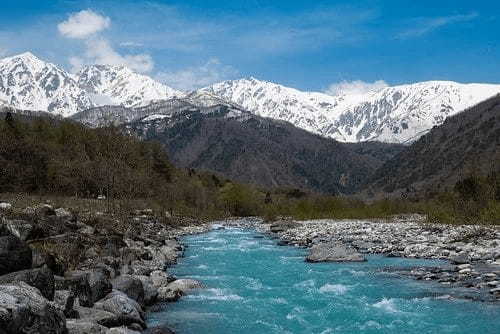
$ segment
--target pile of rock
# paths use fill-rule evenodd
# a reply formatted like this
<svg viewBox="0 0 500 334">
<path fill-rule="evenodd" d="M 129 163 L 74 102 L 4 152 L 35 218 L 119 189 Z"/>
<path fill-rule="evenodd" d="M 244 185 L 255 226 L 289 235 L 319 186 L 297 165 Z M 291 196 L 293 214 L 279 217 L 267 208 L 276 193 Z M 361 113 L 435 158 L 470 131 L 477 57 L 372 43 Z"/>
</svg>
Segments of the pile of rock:
<svg viewBox="0 0 500 334">
<path fill-rule="evenodd" d="M 433 280 L 454 286 L 472 288 L 480 294 L 487 292 L 493 298 L 500 300 L 500 283 L 497 279 L 500 275 L 500 230 L 494 227 L 476 226 L 471 225 L 461 226 L 430 224 L 425 223 L 425 217 L 417 215 L 395 217 L 388 221 L 334 220 L 318 220 L 289 223 L 262 223 L 253 225 L 261 231 L 274 234 L 279 238 L 281 244 L 288 244 L 310 248 L 310 254 L 306 260 L 311 262 L 324 261 L 361 261 L 365 258 L 360 253 L 379 254 L 396 257 L 439 259 L 448 260 L 455 265 L 437 272 L 436 268 L 420 269 L 413 276 L 418 279 Z"/>
<path fill-rule="evenodd" d="M 6 214 L 0 214 L 0 333 L 134 333 L 146 330 L 145 317 L 145 307 L 158 302 L 174 301 L 191 289 L 198 288 L 201 284 L 193 280 L 177 280 L 166 272 L 166 266 L 176 263 L 184 248 L 178 243 L 176 237 L 184 234 L 204 232 L 207 225 L 172 227 L 159 223 L 149 210 L 138 212 L 130 218 L 135 227 L 130 234 L 113 228 L 81 221 L 68 210 L 61 208 L 54 209 L 49 205 L 44 204 L 34 207 L 26 208 L 20 218 L 14 219 Z M 158 328 L 150 333 L 172 333 L 167 328 Z"/>
</svg>

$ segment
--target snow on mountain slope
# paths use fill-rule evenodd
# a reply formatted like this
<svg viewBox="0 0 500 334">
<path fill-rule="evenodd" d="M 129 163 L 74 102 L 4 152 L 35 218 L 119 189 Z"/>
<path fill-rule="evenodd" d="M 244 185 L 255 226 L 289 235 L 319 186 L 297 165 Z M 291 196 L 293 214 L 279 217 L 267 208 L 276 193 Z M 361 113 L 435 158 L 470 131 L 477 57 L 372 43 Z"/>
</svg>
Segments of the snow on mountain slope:
<svg viewBox="0 0 500 334">
<path fill-rule="evenodd" d="M 28 52 L 16 56 L 0 59 L 0 99 L 14 107 L 20 109 L 45 111 L 64 116 L 68 116 L 78 111 L 91 107 L 92 103 L 86 93 L 79 88 L 78 85 L 71 75 L 52 64 L 44 62 Z"/>
<path fill-rule="evenodd" d="M 223 82 L 201 89 L 238 104 L 258 115 L 287 121 L 303 129 L 344 142 L 356 142 L 374 140 L 386 142 L 405 143 L 414 141 L 434 126 L 439 125 L 449 116 L 455 114 L 500 92 L 500 85 L 478 84 L 463 84 L 447 81 L 433 81 L 390 87 L 360 95 L 342 95 L 334 96 L 313 92 L 305 92 L 272 83 L 251 78 Z"/>
<path fill-rule="evenodd" d="M 123 66 L 95 65 L 84 67 L 77 75 L 78 85 L 87 92 L 93 100 L 96 105 L 122 105 L 128 107 L 134 107 L 143 106 L 155 100 L 166 99 L 183 96 L 185 94 L 160 83 L 145 75 L 138 74 Z"/>
</svg>

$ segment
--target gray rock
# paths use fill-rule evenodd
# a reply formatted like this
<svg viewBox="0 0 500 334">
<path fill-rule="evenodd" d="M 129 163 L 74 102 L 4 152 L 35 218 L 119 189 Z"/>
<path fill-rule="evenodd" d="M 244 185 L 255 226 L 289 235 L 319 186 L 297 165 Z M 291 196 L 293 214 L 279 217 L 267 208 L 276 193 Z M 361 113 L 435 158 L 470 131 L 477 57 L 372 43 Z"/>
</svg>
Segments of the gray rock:
<svg viewBox="0 0 500 334">
<path fill-rule="evenodd" d="M 150 305 L 154 304 L 157 299 L 158 293 L 158 289 L 153 286 L 153 283 L 151 278 L 147 276 L 141 275 L 143 276 L 137 276 L 135 277 L 141 280 L 144 290 L 144 304 L 146 305 Z"/>
<path fill-rule="evenodd" d="M 115 315 L 121 319 L 128 319 L 129 323 L 136 323 L 140 324 L 144 328 L 146 328 L 144 321 L 144 313 L 140 305 L 134 300 L 130 298 L 122 292 L 114 290 L 103 299 L 95 304 L 94 307 L 111 313 Z M 113 325 L 108 327 L 114 327 Z"/>
<path fill-rule="evenodd" d="M 0 329 L 7 334 L 29 333 L 52 334 L 63 334 L 67 333 L 65 316 L 54 303 L 47 301 L 37 289 L 23 282 L 0 285 Z"/>
<path fill-rule="evenodd" d="M 469 261 L 468 257 L 464 255 L 459 255 L 455 256 L 450 258 L 452 259 L 450 259 L 452 263 L 458 265 L 467 264 Z"/>
<path fill-rule="evenodd" d="M 170 283 L 176 280 L 175 279 L 175 278 L 164 271 L 160 271 L 159 270 L 151 272 L 150 277 L 154 287 L 158 288 L 161 287 L 165 287 Z"/>
<path fill-rule="evenodd" d="M 118 290 L 126 294 L 130 298 L 131 298 L 137 302 L 142 305 L 144 302 L 144 288 L 141 280 L 131 275 L 123 275 L 119 276 L 112 280 L 112 284 L 114 289 Z"/>
<path fill-rule="evenodd" d="M 31 268 L 32 264 L 32 252 L 28 245 L 17 237 L 12 235 L 0 236 L 0 275 L 2 275 L 21 270 Z"/>
<path fill-rule="evenodd" d="M 16 282 L 20 282 L 21 281 L 27 283 L 27 284 L 36 288 L 40 291 L 43 296 L 49 300 L 54 300 L 54 276 L 51 270 L 45 267 L 38 269 L 29 269 L 11 273 L 1 276 L 0 277 L 0 284 Z"/>
<path fill-rule="evenodd" d="M 97 323 L 86 320 L 72 319 L 67 321 L 68 334 L 105 334 L 109 329 Z"/>
<path fill-rule="evenodd" d="M 195 289 L 199 289 L 204 287 L 202 283 L 198 281 L 191 279 L 180 279 L 174 281 L 163 287 L 158 288 L 158 300 L 168 302 L 173 302 L 178 300 L 181 296 L 186 294 Z"/>
<path fill-rule="evenodd" d="M 144 322 L 140 322 L 136 319 L 128 316 L 116 315 L 112 313 L 101 309 L 95 308 L 90 308 L 79 306 L 75 306 L 75 310 L 79 313 L 80 319 L 82 321 L 93 322 L 108 328 L 114 327 L 125 326 L 129 326 L 133 324 L 138 323 L 141 327 L 145 326 Z"/>
<path fill-rule="evenodd" d="M 55 212 L 52 206 L 48 204 L 40 204 L 32 207 L 28 207 L 23 210 L 23 213 L 30 215 L 45 216 L 55 216 Z"/>
<path fill-rule="evenodd" d="M 12 208 L 12 205 L 10 203 L 6 202 L 0 202 L 0 210 L 8 210 Z"/>
<path fill-rule="evenodd" d="M 95 302 L 103 298 L 112 291 L 112 286 L 107 275 L 103 270 L 95 269 L 96 270 L 80 271 L 74 271 L 67 273 L 66 281 L 67 280 L 65 285 L 70 289 L 75 296 L 79 298 L 79 302 L 81 306 L 92 307 Z"/>
<path fill-rule="evenodd" d="M 106 334 L 138 334 L 141 332 L 133 330 L 132 330 L 125 327 L 119 327 L 117 328 L 112 328 L 107 331 Z"/>
<path fill-rule="evenodd" d="M 306 259 L 307 262 L 359 262 L 366 261 L 365 257 L 354 249 L 338 243 L 334 242 L 328 242 L 315 245 L 311 248 L 309 254 Z"/>
<path fill-rule="evenodd" d="M 9 232 L 8 233 L 17 237 L 22 241 L 26 241 L 30 236 L 35 228 L 33 223 L 23 220 L 11 220 L 3 218 L 2 221 L 3 229 Z"/>
<path fill-rule="evenodd" d="M 158 326 L 158 327 L 149 328 L 145 331 L 142 333 L 147 334 L 175 334 L 173 331 L 166 327 L 162 326 Z"/>
<path fill-rule="evenodd" d="M 182 291 L 178 290 L 172 290 L 166 287 L 159 287 L 158 290 L 157 300 L 163 302 L 174 302 L 178 301 L 183 294 Z"/>
<path fill-rule="evenodd" d="M 66 209 L 62 208 L 58 208 L 54 210 L 54 212 L 57 217 L 64 218 L 68 218 L 72 217 L 72 213 Z"/>
</svg>

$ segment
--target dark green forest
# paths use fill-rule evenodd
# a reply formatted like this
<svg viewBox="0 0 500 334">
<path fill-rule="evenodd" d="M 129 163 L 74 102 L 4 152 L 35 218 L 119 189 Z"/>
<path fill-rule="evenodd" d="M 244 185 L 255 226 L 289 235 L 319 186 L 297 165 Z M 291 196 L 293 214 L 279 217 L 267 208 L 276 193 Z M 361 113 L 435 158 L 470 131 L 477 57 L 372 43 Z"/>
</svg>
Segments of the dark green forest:
<svg viewBox="0 0 500 334">
<path fill-rule="evenodd" d="M 105 197 L 106 210 L 130 210 L 126 203 L 141 201 L 145 206 L 179 215 L 210 219 L 232 216 L 262 216 L 270 220 L 285 216 L 301 219 L 326 218 L 380 218 L 407 213 L 419 213 L 428 215 L 428 222 L 465 224 L 474 223 L 500 224 L 500 174 L 471 175 L 457 182 L 453 189 L 415 198 L 385 199 L 369 202 L 351 197 L 322 195 L 296 189 L 280 188 L 264 188 L 232 181 L 209 172 L 177 168 L 171 163 L 163 147 L 158 143 L 138 140 L 134 137 L 122 134 L 118 128 L 111 127 L 92 129 L 72 121 L 43 118 L 33 118 L 28 121 L 20 119 L 15 115 L 8 113 L 0 122 L 0 194 L 7 199 L 14 194 L 29 196 L 61 197 L 77 200 Z"/>
</svg>

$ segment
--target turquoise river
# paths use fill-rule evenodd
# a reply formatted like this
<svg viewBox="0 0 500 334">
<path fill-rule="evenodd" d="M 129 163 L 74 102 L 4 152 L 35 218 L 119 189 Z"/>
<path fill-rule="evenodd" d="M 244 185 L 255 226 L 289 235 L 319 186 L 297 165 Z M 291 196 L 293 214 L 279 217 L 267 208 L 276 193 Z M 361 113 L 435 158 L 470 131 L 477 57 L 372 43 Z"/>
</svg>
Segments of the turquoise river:
<svg viewBox="0 0 500 334">
<path fill-rule="evenodd" d="M 178 334 L 317 333 L 419 333 L 461 333 L 500 334 L 500 306 L 482 302 L 448 298 L 450 291 L 436 283 L 417 281 L 382 272 L 381 268 L 423 265 L 447 265 L 446 262 L 369 256 L 366 263 L 325 263 L 313 264 L 304 262 L 305 249 L 288 246 L 277 246 L 276 240 L 250 230 L 234 229 L 224 229 L 198 235 L 185 237 L 183 241 L 187 247 L 185 255 L 171 271 L 179 278 L 192 278 L 202 281 L 207 288 L 183 297 L 179 302 L 161 305 L 148 315 L 148 326 L 166 324 Z"/>
</svg>

